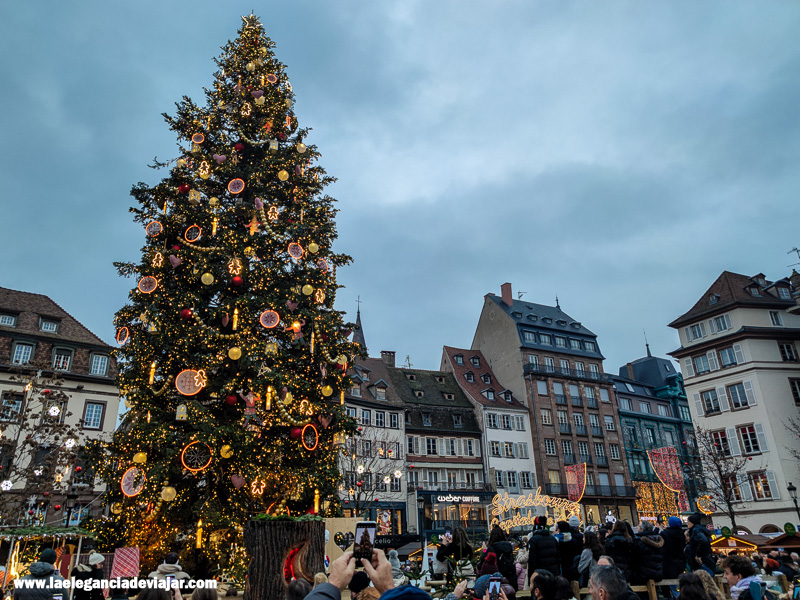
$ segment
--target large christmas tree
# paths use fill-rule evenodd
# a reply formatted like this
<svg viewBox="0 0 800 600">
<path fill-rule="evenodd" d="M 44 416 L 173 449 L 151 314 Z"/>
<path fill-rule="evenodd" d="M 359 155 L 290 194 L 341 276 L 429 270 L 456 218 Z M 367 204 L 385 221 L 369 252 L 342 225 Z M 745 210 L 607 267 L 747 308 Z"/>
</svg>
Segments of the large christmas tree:
<svg viewBox="0 0 800 600">
<path fill-rule="evenodd" d="M 116 314 L 120 389 L 129 408 L 112 442 L 103 449 L 111 458 L 104 470 L 114 527 L 125 539 L 117 542 L 141 547 L 146 559 L 158 560 L 181 541 L 190 548 L 203 547 L 218 562 L 241 540 L 242 525 L 255 513 L 302 515 L 319 507 L 319 498 L 335 499 L 339 477 L 335 447 L 356 424 L 344 414 L 341 398 L 347 367 L 360 348 L 347 341 L 350 326 L 334 308 L 337 268 L 349 263 L 350 257 L 332 252 L 335 232 L 333 200 L 321 192 L 332 180 L 316 162 L 320 154 L 304 141 L 309 130 L 299 128 L 286 69 L 273 55 L 274 45 L 255 16 L 246 16 L 236 39 L 224 46 L 204 107 L 185 97 L 177 106 L 177 115 L 164 117 L 178 137 L 180 155 L 168 163 L 155 162 L 170 173 L 155 186 L 140 183 L 131 190 L 140 207 L 131 209 L 147 236 L 140 264 L 116 264 L 121 274 L 137 278 L 129 303 Z"/>
</svg>

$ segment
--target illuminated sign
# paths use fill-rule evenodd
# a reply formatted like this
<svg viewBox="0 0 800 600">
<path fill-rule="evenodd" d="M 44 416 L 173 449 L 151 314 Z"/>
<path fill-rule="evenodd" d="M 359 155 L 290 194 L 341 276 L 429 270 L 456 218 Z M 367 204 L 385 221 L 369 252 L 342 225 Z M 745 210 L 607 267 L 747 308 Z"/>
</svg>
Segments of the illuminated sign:
<svg viewBox="0 0 800 600">
<path fill-rule="evenodd" d="M 480 497 L 476 496 L 454 496 L 449 494 L 445 496 L 437 496 L 437 502 L 451 502 L 455 503 L 468 502 L 480 502 Z"/>
<path fill-rule="evenodd" d="M 562 509 L 570 515 L 574 515 L 580 517 L 581 505 L 566 498 L 560 498 L 541 494 L 541 487 L 538 487 L 535 494 L 531 493 L 526 496 L 509 497 L 508 493 L 498 494 L 493 497 L 491 504 L 490 512 L 494 517 L 491 524 L 497 523 L 501 528 L 507 531 L 514 527 L 521 526 L 533 526 L 535 517 L 530 509 L 525 515 L 520 513 L 506 519 L 502 519 L 503 515 L 513 509 L 538 506 L 549 507 L 556 509 Z"/>
</svg>

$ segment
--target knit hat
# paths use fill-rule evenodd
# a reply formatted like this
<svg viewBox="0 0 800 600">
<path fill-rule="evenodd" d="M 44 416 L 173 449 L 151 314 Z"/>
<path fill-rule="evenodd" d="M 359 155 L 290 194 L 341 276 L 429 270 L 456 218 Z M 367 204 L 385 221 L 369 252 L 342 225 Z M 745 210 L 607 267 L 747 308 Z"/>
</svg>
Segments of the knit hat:
<svg viewBox="0 0 800 600">
<path fill-rule="evenodd" d="M 105 557 L 98 553 L 94 552 L 89 556 L 88 563 L 90 565 L 98 565 L 104 562 Z"/>
<path fill-rule="evenodd" d="M 474 586 L 474 598 L 483 598 L 485 594 L 488 587 L 490 577 L 502 577 L 501 573 L 498 572 L 491 575 L 484 575 L 478 578 Z"/>
<path fill-rule="evenodd" d="M 47 548 L 40 554 L 39 562 L 45 563 L 54 564 L 58 558 L 56 552 L 52 548 Z"/>
<path fill-rule="evenodd" d="M 668 526 L 671 527 L 682 527 L 683 523 L 680 517 L 675 516 L 671 516 L 668 520 Z"/>
<path fill-rule="evenodd" d="M 381 595 L 380 600 L 408 599 L 413 600 L 431 600 L 431 596 L 424 591 L 414 586 L 408 585 L 404 585 L 393 589 L 388 590 Z"/>
<path fill-rule="evenodd" d="M 702 519 L 702 515 L 698 513 L 695 513 L 688 517 L 688 521 L 694 524 L 694 525 L 698 525 L 700 524 Z"/>
<path fill-rule="evenodd" d="M 493 564 L 497 562 L 497 557 L 496 553 L 492 552 L 488 552 L 485 558 L 485 562 L 490 563 L 488 564 Z"/>
<path fill-rule="evenodd" d="M 547 517 L 545 516 L 537 516 L 534 521 L 535 527 L 539 528 L 543 528 L 547 526 Z"/>
<path fill-rule="evenodd" d="M 397 550 L 393 549 L 388 552 L 388 558 L 390 565 L 394 568 L 400 568 L 400 563 L 398 558 L 398 554 Z"/>
<path fill-rule="evenodd" d="M 570 526 L 577 529 L 580 525 L 580 519 L 575 515 L 574 515 L 569 518 L 568 522 Z"/>
</svg>

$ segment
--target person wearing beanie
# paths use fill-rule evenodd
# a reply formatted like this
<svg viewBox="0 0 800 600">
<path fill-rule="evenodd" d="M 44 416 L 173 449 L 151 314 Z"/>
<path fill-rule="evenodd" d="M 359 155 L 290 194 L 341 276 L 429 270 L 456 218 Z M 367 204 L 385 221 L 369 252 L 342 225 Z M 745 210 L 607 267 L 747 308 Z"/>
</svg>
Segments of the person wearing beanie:
<svg viewBox="0 0 800 600">
<path fill-rule="evenodd" d="M 396 586 L 405 584 L 405 574 L 403 573 L 399 559 L 397 550 L 393 549 L 388 552 L 388 560 L 392 570 L 392 577 Z"/>
<path fill-rule="evenodd" d="M 86 563 L 79 564 L 72 570 L 71 575 L 74 579 L 84 581 L 83 588 L 75 587 L 72 598 L 74 600 L 104 600 L 103 591 L 99 588 L 99 584 L 89 585 L 89 580 L 101 580 L 104 578 L 103 573 L 103 564 L 105 559 L 103 555 L 93 551 L 89 556 Z"/>
<path fill-rule="evenodd" d="M 179 563 L 179 557 L 177 553 L 171 552 L 166 555 L 162 564 L 158 566 L 156 570 L 148 574 L 149 579 L 163 580 L 168 576 L 172 576 L 178 581 L 182 580 L 187 581 L 191 579 L 191 576 L 187 573 L 183 571 L 181 566 Z"/>
<path fill-rule="evenodd" d="M 51 600 L 54 594 L 64 594 L 64 589 L 59 582 L 64 582 L 64 579 L 53 566 L 57 559 L 57 553 L 52 549 L 49 548 L 44 550 L 40 556 L 39 561 L 31 564 L 29 568 L 29 574 L 21 578 L 21 580 L 45 580 L 43 587 L 33 587 L 38 584 L 32 584 L 31 588 L 21 587 L 15 587 L 13 595 L 14 600 Z"/>
<path fill-rule="evenodd" d="M 558 543 L 551 533 L 547 526 L 547 516 L 537 516 L 534 521 L 534 530 L 529 537 L 528 544 L 528 561 L 527 578 L 529 582 L 533 572 L 539 570 L 545 570 L 556 576 L 561 575 L 561 564 Z"/>
<path fill-rule="evenodd" d="M 696 513 L 688 517 L 689 540 L 685 550 L 685 557 L 691 571 L 701 569 L 705 569 L 713 577 L 715 574 L 716 561 L 712 553 L 710 543 L 711 541 L 710 534 L 707 530 L 701 523 L 703 517 L 700 513 Z"/>
<path fill-rule="evenodd" d="M 570 581 L 576 581 L 579 579 L 578 566 L 579 557 L 583 549 L 583 536 L 578 529 L 580 522 L 577 516 L 572 516 L 569 521 L 559 521 L 557 524 L 558 533 L 556 537 L 558 540 L 558 548 L 561 565 L 561 574 Z M 573 519 L 576 524 L 574 527 L 572 524 Z"/>
<path fill-rule="evenodd" d="M 576 530 L 579 530 L 580 524 L 580 519 L 576 515 L 573 515 L 568 519 L 568 523 L 570 527 Z"/>
<path fill-rule="evenodd" d="M 479 578 L 485 575 L 489 575 L 493 574 L 498 571 L 497 560 L 497 555 L 493 552 L 488 552 L 485 556 L 482 564 L 479 569 L 477 574 Z"/>
<path fill-rule="evenodd" d="M 682 520 L 676 516 L 671 516 L 668 521 L 668 527 L 661 531 L 660 535 L 665 542 L 662 549 L 663 561 L 663 575 L 664 579 L 677 579 L 685 570 L 686 561 L 684 553 L 686 542 L 684 533 Z"/>
</svg>

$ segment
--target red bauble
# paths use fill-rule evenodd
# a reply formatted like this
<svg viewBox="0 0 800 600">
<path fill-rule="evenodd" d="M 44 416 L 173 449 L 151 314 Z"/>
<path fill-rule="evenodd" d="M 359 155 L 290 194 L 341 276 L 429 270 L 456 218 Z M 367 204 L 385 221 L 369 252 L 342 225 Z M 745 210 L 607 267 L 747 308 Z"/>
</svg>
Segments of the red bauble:
<svg viewBox="0 0 800 600">
<path fill-rule="evenodd" d="M 44 391 L 43 389 L 43 394 L 48 395 L 52 392 L 51 391 L 50 389 L 45 389 Z"/>
<path fill-rule="evenodd" d="M 78 473 L 80 473 L 82 471 L 82 467 L 80 466 L 76 466 L 75 468 L 75 472 Z"/>
<path fill-rule="evenodd" d="M 178 245 L 173 245 L 172 248 L 173 251 L 180 251 L 181 247 Z"/>
<path fill-rule="evenodd" d="M 237 287 L 242 286 L 244 282 L 241 276 L 234 276 L 231 280 L 232 285 Z"/>
<path fill-rule="evenodd" d="M 180 318 L 187 321 L 191 320 L 193 316 L 193 313 L 191 309 L 187 308 L 184 309 L 180 311 Z"/>
<path fill-rule="evenodd" d="M 364 482 L 361 481 L 359 481 L 356 483 L 357 487 L 362 487 L 362 483 Z"/>
<path fill-rule="evenodd" d="M 236 404 L 238 399 L 236 395 L 234 394 L 227 394 L 225 398 L 225 404 L 231 406 Z"/>
<path fill-rule="evenodd" d="M 413 469 L 414 467 L 414 465 L 412 464 L 408 466 L 410 467 L 409 468 Z"/>
<path fill-rule="evenodd" d="M 285 141 L 287 138 L 286 134 L 282 132 L 280 132 L 277 134 L 277 138 L 282 141 Z"/>
<path fill-rule="evenodd" d="M 30 515 L 33 515 L 34 513 L 34 509 L 33 511 L 32 509 L 28 511 L 29 516 Z"/>
<path fill-rule="evenodd" d="M 297 439 L 301 437 L 302 433 L 302 429 L 299 427 L 293 427 L 290 431 L 290 437 L 293 439 Z"/>
<path fill-rule="evenodd" d="M 56 504 L 55 506 L 54 504 L 54 509 L 57 511 L 61 509 L 61 505 L 60 504 Z"/>
<path fill-rule="evenodd" d="M 244 144 L 241 143 L 241 142 L 234 144 L 234 149 L 238 152 L 242 152 L 240 151 L 244 150 Z"/>
<path fill-rule="evenodd" d="M 187 184 L 182 184 L 178 187 L 178 191 L 182 194 L 187 194 L 190 190 L 190 186 Z"/>
<path fill-rule="evenodd" d="M 47 497 L 48 495 L 49 497 L 49 492 L 45 491 L 44 493 L 43 491 L 43 496 Z"/>
</svg>

